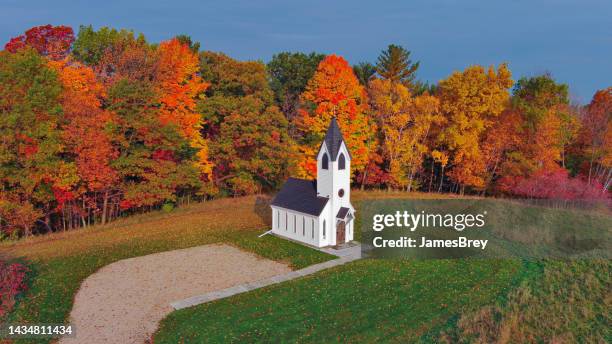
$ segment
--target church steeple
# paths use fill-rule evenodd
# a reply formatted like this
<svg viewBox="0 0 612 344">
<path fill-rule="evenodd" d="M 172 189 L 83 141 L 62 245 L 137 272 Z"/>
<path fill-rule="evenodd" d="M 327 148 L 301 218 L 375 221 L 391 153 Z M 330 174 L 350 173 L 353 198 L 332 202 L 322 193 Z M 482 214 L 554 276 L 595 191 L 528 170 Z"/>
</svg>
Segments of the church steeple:
<svg viewBox="0 0 612 344">
<path fill-rule="evenodd" d="M 351 175 L 350 168 L 352 158 L 342 134 L 336 118 L 332 117 L 325 136 L 322 143 L 317 156 L 317 196 L 330 198 L 334 209 L 337 205 L 344 204 L 350 190 L 350 179 Z"/>
<path fill-rule="evenodd" d="M 344 141 L 343 136 L 340 129 L 335 116 L 331 120 L 325 136 L 323 141 L 327 147 L 329 155 L 330 161 L 336 161 L 338 157 L 341 146 Z M 346 142 L 345 144 L 346 150 L 350 157 L 350 152 L 346 146 Z"/>
</svg>

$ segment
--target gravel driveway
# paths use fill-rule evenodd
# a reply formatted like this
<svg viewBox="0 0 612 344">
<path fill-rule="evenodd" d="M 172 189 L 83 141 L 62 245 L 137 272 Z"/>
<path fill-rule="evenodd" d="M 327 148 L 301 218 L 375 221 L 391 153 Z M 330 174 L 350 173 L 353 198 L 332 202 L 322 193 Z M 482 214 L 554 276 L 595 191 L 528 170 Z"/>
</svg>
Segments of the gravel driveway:
<svg viewBox="0 0 612 344">
<path fill-rule="evenodd" d="M 62 338 L 59 343 L 85 343 L 89 344 L 104 343 L 143 343 L 155 330 L 159 321 L 172 311 L 170 302 L 243 283 L 255 281 L 291 271 L 286 265 L 265 259 L 230 246 L 216 244 L 160 253 L 118 261 L 102 268 L 83 282 L 76 296 L 70 319 L 76 330 L 76 336 Z"/>
</svg>

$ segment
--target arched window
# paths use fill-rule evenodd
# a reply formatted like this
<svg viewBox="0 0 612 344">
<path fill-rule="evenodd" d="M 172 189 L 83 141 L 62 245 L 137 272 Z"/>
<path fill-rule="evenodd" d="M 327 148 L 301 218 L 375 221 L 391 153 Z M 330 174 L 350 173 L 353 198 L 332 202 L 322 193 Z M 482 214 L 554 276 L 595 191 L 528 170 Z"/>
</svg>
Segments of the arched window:
<svg viewBox="0 0 612 344">
<path fill-rule="evenodd" d="M 326 170 L 328 169 L 329 161 L 328 155 L 325 152 L 322 159 L 322 169 Z"/>
<path fill-rule="evenodd" d="M 340 170 L 344 170 L 345 168 L 346 163 L 345 161 L 345 157 L 343 153 L 341 153 L 338 160 L 338 169 Z"/>
<path fill-rule="evenodd" d="M 315 225 L 314 223 L 314 219 L 312 219 L 311 223 L 312 237 L 314 240 L 314 229 Z"/>
<path fill-rule="evenodd" d="M 323 234 L 323 239 L 327 238 L 326 237 L 326 220 L 324 220 L 323 223 L 323 231 L 322 236 Z"/>
</svg>

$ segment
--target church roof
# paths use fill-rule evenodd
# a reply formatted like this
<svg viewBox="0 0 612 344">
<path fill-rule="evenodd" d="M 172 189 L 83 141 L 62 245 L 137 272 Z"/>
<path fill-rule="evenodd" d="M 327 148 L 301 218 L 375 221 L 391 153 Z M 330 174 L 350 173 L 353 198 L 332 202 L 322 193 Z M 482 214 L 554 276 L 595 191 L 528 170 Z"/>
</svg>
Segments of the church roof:
<svg viewBox="0 0 612 344">
<path fill-rule="evenodd" d="M 336 217 L 339 219 L 345 219 L 347 215 L 348 214 L 350 209 L 345 207 L 341 207 L 338 212 Z"/>
<path fill-rule="evenodd" d="M 337 117 L 333 117 L 328 128 L 325 136 L 324 141 L 331 156 L 330 157 L 331 161 L 336 161 L 341 145 L 344 140 L 338 124 L 336 118 Z M 348 151 L 348 147 L 345 142 L 350 159 L 352 157 L 350 151 Z"/>
<path fill-rule="evenodd" d="M 325 197 L 318 197 L 317 192 L 316 181 L 293 178 L 289 178 L 272 201 L 271 205 L 315 216 L 319 216 L 327 203 L 329 199 Z"/>
</svg>

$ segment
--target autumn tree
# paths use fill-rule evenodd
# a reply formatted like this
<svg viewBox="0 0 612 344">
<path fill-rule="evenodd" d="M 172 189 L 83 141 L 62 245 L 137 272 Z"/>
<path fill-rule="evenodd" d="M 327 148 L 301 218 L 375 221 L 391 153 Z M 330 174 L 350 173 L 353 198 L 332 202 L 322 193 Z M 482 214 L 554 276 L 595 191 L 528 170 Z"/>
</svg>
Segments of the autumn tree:
<svg viewBox="0 0 612 344">
<path fill-rule="evenodd" d="M 353 158 L 351 163 L 354 172 L 362 170 L 366 165 L 371 148 L 370 144 L 373 137 L 373 126 L 366 112 L 368 108 L 366 91 L 360 84 L 353 72 L 352 68 L 344 58 L 334 55 L 329 55 L 320 63 L 315 73 L 301 96 L 301 100 L 305 105 L 295 120 L 295 124 L 301 135 L 299 149 L 300 159 L 296 173 L 299 177 L 314 177 L 316 173 L 316 166 L 315 155 L 318 148 L 332 117 L 336 117 Z"/>
<path fill-rule="evenodd" d="M 401 46 L 392 44 L 382 51 L 378 59 L 376 67 L 377 72 L 382 79 L 390 80 L 391 82 L 402 83 L 410 88 L 413 83 L 416 75 L 415 74 L 419 67 L 420 62 L 413 62 L 410 58 L 411 52 Z"/>
<path fill-rule="evenodd" d="M 115 40 L 111 41 L 109 45 L 102 50 L 99 59 L 96 64 L 92 66 L 99 77 L 107 86 L 126 78 L 132 81 L 152 82 L 159 76 L 158 73 L 160 61 L 160 50 L 155 46 L 149 44 L 142 35 L 135 37 L 130 33 Z"/>
<path fill-rule="evenodd" d="M 74 40 L 74 33 L 72 28 L 67 26 L 59 26 L 45 25 L 31 28 L 22 35 L 13 38 L 5 45 L 5 49 L 13 53 L 25 47 L 30 47 L 37 51 L 41 56 L 46 57 L 52 60 L 61 60 L 69 54 L 71 46 Z"/>
<path fill-rule="evenodd" d="M 196 112 L 196 103 L 208 86 L 198 74 L 199 70 L 199 58 L 187 44 L 183 44 L 177 38 L 159 44 L 159 62 L 155 80 L 158 91 L 160 104 L 159 111 L 160 119 L 163 125 L 171 124 L 176 126 L 182 136 L 190 142 L 192 148 L 196 149 L 197 167 L 205 180 L 210 180 L 212 172 L 212 164 L 209 160 L 208 151 L 208 142 L 202 137 L 200 132 L 203 124 L 201 113 Z"/>
<path fill-rule="evenodd" d="M 606 187 L 610 185 L 612 177 L 612 145 L 610 141 L 612 137 L 612 87 L 597 91 L 588 105 L 581 120 L 581 128 L 578 139 L 578 143 L 584 157 L 587 179 L 589 184 L 596 180 Z"/>
<path fill-rule="evenodd" d="M 97 79 L 92 69 L 83 65 L 66 61 L 50 63 L 52 67 L 57 71 L 63 90 L 60 98 L 64 116 L 63 131 L 63 141 L 66 146 L 67 153 L 72 155 L 72 159 L 76 165 L 80 183 L 72 190 L 61 190 L 65 193 L 72 193 L 73 197 L 82 196 L 83 204 L 78 210 L 83 223 L 98 212 L 98 194 L 102 197 L 101 216 L 102 224 L 106 223 L 111 193 L 119 181 L 117 172 L 111 166 L 112 161 L 118 157 L 117 149 L 113 145 L 113 140 L 110 134 L 114 121 L 114 114 L 103 109 L 101 101 L 105 96 L 105 88 Z"/>
<path fill-rule="evenodd" d="M 389 163 L 389 171 L 392 178 L 392 185 L 410 191 L 415 185 L 414 181 L 417 171 L 421 168 L 425 154 L 429 153 L 427 142 L 431 126 L 440 124 L 443 119 L 439 113 L 439 100 L 427 93 L 415 98 L 412 97 L 407 87 L 400 83 L 389 80 L 375 79 L 370 82 L 369 92 L 371 105 L 383 137 L 383 150 Z"/>
<path fill-rule="evenodd" d="M 462 72 L 455 72 L 448 78 L 439 82 L 439 95 L 441 103 L 441 109 L 447 121 L 445 128 L 440 134 L 440 140 L 450 154 L 450 164 L 452 168 L 448 174 L 452 181 L 461 187 L 463 193 L 465 186 L 481 189 L 485 186 L 485 174 L 486 168 L 482 150 L 482 142 L 483 136 L 507 105 L 509 98 L 508 90 L 512 84 L 511 75 L 506 65 L 502 64 L 495 70 L 492 66 L 487 69 L 478 65 L 469 67 Z"/>
<path fill-rule="evenodd" d="M 30 48 L 23 48 L 12 54 L 7 51 L 0 52 L 0 137 L 0 212 L 0 225 L 6 230 L 22 231 L 26 235 L 31 233 L 35 221 L 45 217 L 48 226 L 48 215 L 54 211 L 54 189 L 71 189 L 77 180 L 75 164 L 62 160 L 63 149 L 62 134 L 59 126 L 62 120 L 62 111 L 60 102 L 61 86 L 55 71 L 49 68 L 44 58 L 40 57 L 36 51 Z"/>
<path fill-rule="evenodd" d="M 116 169 L 121 178 L 119 204 L 122 210 L 154 206 L 164 202 L 176 202 L 178 194 L 182 191 L 194 191 L 200 187 L 200 172 L 195 164 L 196 154 L 189 141 L 180 133 L 181 129 L 174 123 L 163 123 L 156 107 L 155 85 L 144 81 L 130 80 L 126 78 L 119 80 L 111 86 L 108 92 L 108 110 L 116 115 L 116 123 L 113 128 L 119 155 L 112 163 L 112 167 Z"/>
<path fill-rule="evenodd" d="M 295 117 L 300 106 L 300 96 L 304 91 L 308 82 L 314 74 L 319 64 L 326 55 L 313 52 L 309 54 L 301 53 L 282 52 L 274 55 L 271 60 L 267 65 L 268 72 L 270 79 L 270 86 L 274 92 L 277 101 L 281 110 L 287 119 L 290 121 Z"/>
<path fill-rule="evenodd" d="M 240 62 L 220 53 L 204 52 L 201 56 L 201 75 L 212 84 L 207 91 L 207 98 L 200 101 L 198 106 L 207 124 L 202 132 L 210 141 L 211 156 L 215 165 L 214 178 L 217 187 L 235 195 L 256 193 L 261 190 L 271 190 L 279 186 L 285 179 L 294 145 L 288 134 L 288 122 L 275 104 L 273 92 L 268 83 L 265 64 L 253 61 Z"/>
<path fill-rule="evenodd" d="M 122 210 L 155 206 L 165 202 L 177 202 L 177 195 L 195 193 L 202 185 L 200 178 L 206 179 L 211 167 L 207 158 L 208 150 L 200 135 L 201 117 L 195 110 L 196 103 L 206 86 L 198 75 L 198 58 L 189 48 L 174 39 L 155 46 L 149 45 L 142 36 L 136 37 L 128 34 L 111 41 L 103 50 L 99 60 L 93 68 L 107 89 L 106 110 L 115 115 L 112 136 L 119 155 L 110 165 L 118 172 L 121 181 L 113 195 L 113 204 L 119 205 Z"/>
<path fill-rule="evenodd" d="M 483 188 L 483 195 L 492 183 L 503 175 L 503 171 L 512 168 L 506 163 L 512 159 L 520 148 L 522 142 L 523 124 L 524 126 L 523 118 L 520 113 L 511 108 L 506 108 L 499 116 L 485 133 L 482 143 L 482 156 L 484 160 L 484 172 L 485 184 Z"/>
<path fill-rule="evenodd" d="M 101 60 L 108 50 L 114 49 L 116 51 L 121 47 L 131 42 L 136 42 L 145 43 L 145 37 L 141 34 L 136 37 L 133 31 L 123 29 L 119 30 L 107 27 L 103 27 L 96 31 L 91 25 L 88 26 L 80 26 L 76 39 L 73 45 L 72 54 L 73 58 L 78 61 L 90 66 L 96 66 Z"/>
<path fill-rule="evenodd" d="M 534 77 L 524 77 L 518 80 L 513 90 L 512 102 L 513 106 L 524 113 L 527 123 L 530 128 L 534 129 L 544 117 L 549 109 L 560 104 L 569 104 L 569 93 L 567 84 L 558 84 L 548 72 Z"/>
<path fill-rule="evenodd" d="M 570 142 L 574 140 L 579 127 L 578 119 L 575 112 L 569 104 L 568 87 L 564 84 L 558 84 L 549 73 L 529 78 L 521 78 L 514 87 L 511 103 L 513 110 L 522 116 L 522 134 L 521 143 L 512 156 L 505 164 L 503 172 L 502 188 L 507 189 L 521 178 L 525 178 L 543 169 L 554 170 L 561 166 L 565 166 L 566 149 Z"/>
</svg>

